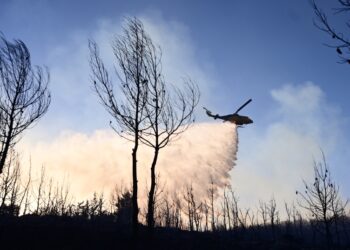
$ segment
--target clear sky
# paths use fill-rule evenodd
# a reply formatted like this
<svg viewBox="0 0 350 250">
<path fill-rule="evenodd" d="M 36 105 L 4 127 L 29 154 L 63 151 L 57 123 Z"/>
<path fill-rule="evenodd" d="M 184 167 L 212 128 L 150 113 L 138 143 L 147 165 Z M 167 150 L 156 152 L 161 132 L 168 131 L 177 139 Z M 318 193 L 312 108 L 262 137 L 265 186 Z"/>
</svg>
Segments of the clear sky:
<svg viewBox="0 0 350 250">
<path fill-rule="evenodd" d="M 32 142 L 52 141 L 66 130 L 89 134 L 99 129 L 108 129 L 108 118 L 91 89 L 88 64 L 87 42 L 91 38 L 100 43 L 108 61 L 108 45 L 114 34 L 119 32 L 123 16 L 137 16 L 145 22 L 146 31 L 162 46 L 164 53 L 164 68 L 171 81 L 178 81 L 182 75 L 188 76 L 198 83 L 202 91 L 201 105 L 220 113 L 231 113 L 250 97 L 254 101 L 240 112 L 249 115 L 254 121 L 253 125 L 239 130 L 239 145 L 237 167 L 231 172 L 233 185 L 245 196 L 254 199 L 253 188 L 243 187 L 249 178 L 261 183 L 269 197 L 290 175 L 296 176 L 290 185 L 294 190 L 297 181 L 301 183 L 301 178 L 311 174 L 305 167 L 314 158 L 318 159 L 319 148 L 323 149 L 343 192 L 349 197 L 350 191 L 348 163 L 350 159 L 349 142 L 350 134 L 348 130 L 350 113 L 348 96 L 350 92 L 349 76 L 350 66 L 337 63 L 338 59 L 335 50 L 323 45 L 331 40 L 313 25 L 314 14 L 308 0 L 230 1 L 132 1 L 106 0 L 102 1 L 82 0 L 77 1 L 21 0 L 0 0 L 0 30 L 9 39 L 17 38 L 23 40 L 30 50 L 34 64 L 47 65 L 51 73 L 52 104 L 48 113 L 26 136 Z M 324 10 L 331 14 L 334 1 L 318 1 Z M 197 116 L 200 123 L 210 121 L 199 107 Z M 266 189 L 265 184 L 272 180 L 281 179 Z M 335 25 L 341 25 L 341 21 L 331 18 Z"/>
</svg>

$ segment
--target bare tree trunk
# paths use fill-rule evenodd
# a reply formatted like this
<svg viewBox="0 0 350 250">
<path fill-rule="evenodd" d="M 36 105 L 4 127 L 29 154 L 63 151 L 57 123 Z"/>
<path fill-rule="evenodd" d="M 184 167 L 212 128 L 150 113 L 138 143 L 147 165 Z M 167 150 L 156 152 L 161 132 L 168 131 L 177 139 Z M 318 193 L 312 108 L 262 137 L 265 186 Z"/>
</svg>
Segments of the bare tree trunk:
<svg viewBox="0 0 350 250">
<path fill-rule="evenodd" d="M 215 190 L 214 189 L 214 184 L 212 179 L 211 181 L 211 186 L 208 191 L 209 191 L 211 211 L 211 227 L 212 231 L 215 231 L 216 230 L 215 217 L 214 199 L 214 194 Z"/>
<path fill-rule="evenodd" d="M 332 249 L 332 245 L 333 245 L 331 232 L 330 227 L 331 226 L 329 221 L 326 217 L 324 220 L 325 220 L 325 229 L 326 233 L 327 247 L 328 249 Z"/>
<path fill-rule="evenodd" d="M 138 199 L 137 201 L 138 193 L 138 189 L 137 170 L 137 157 L 138 143 L 138 139 L 135 139 L 135 142 L 134 147 L 132 151 L 132 169 L 133 187 L 132 206 L 132 229 L 133 237 L 136 239 L 138 236 L 138 215 L 139 211 L 138 206 Z M 135 134 L 135 138 L 139 136 Z"/>
<path fill-rule="evenodd" d="M 7 133 L 4 147 L 2 151 L 1 150 L 0 168 L 0 174 L 2 174 L 4 166 L 5 166 L 6 160 L 10 146 L 13 137 L 12 132 L 13 134 L 13 127 L 14 117 L 13 119 L 14 111 L 14 107 L 12 107 L 10 117 L 9 115 L 10 119 L 9 129 Z M 16 102 L 17 96 L 16 94 L 14 101 L 15 102 Z"/>
<path fill-rule="evenodd" d="M 3 168 L 4 168 L 7 156 L 10 146 L 10 138 L 9 135 L 6 139 L 5 147 L 4 148 L 3 152 L 1 152 L 0 167 L 0 174 L 4 173 L 3 172 Z"/>
<path fill-rule="evenodd" d="M 154 207 L 155 203 L 154 198 L 156 184 L 156 180 L 155 169 L 157 162 L 159 153 L 159 149 L 157 148 L 155 148 L 154 153 L 154 155 L 151 167 L 151 183 L 148 200 L 148 208 L 147 221 L 148 227 L 152 230 L 154 226 Z"/>
</svg>

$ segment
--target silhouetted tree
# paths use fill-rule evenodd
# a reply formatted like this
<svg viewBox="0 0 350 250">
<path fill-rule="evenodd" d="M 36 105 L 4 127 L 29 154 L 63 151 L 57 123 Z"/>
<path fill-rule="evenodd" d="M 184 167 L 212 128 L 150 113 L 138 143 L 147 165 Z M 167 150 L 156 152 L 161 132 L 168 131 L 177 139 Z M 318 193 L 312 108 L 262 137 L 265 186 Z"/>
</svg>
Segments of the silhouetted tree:
<svg viewBox="0 0 350 250">
<path fill-rule="evenodd" d="M 284 203 L 284 204 L 286 216 L 285 226 L 286 232 L 287 235 L 291 234 L 290 230 L 292 226 L 292 207 L 287 204 L 289 203 L 285 202 Z"/>
<path fill-rule="evenodd" d="M 196 231 L 200 230 L 201 223 L 202 217 L 201 213 L 202 211 L 202 203 L 195 200 L 193 186 L 191 185 L 186 188 L 186 192 L 183 197 L 185 202 L 187 206 L 185 213 L 187 215 L 188 219 L 188 229 L 191 231 L 197 230 Z"/>
<path fill-rule="evenodd" d="M 276 202 L 274 198 L 272 198 L 269 203 L 268 206 L 268 214 L 270 222 L 270 224 L 272 235 L 273 240 L 277 239 L 276 238 L 276 224 L 278 224 L 279 220 L 278 216 L 279 214 L 277 210 L 277 207 Z"/>
<path fill-rule="evenodd" d="M 49 75 L 47 71 L 38 66 L 34 67 L 31 64 L 31 60 L 29 51 L 25 44 L 20 40 L 15 40 L 11 42 L 5 39 L 0 32 L 0 144 L 0 175 L 2 172 L 10 149 L 18 142 L 23 131 L 29 127 L 45 114 L 48 109 L 51 99 L 50 94 L 48 89 Z"/>
<path fill-rule="evenodd" d="M 341 63 L 350 63 L 350 43 L 349 36 L 345 35 L 349 30 L 346 32 L 340 30 L 340 28 L 335 28 L 335 26 L 331 24 L 328 18 L 326 13 L 322 11 L 322 9 L 317 5 L 315 0 L 310 0 L 317 19 L 314 23 L 317 28 L 326 33 L 334 40 L 334 43 L 327 46 L 334 48 L 341 60 Z M 339 4 L 339 7 L 335 8 L 335 14 L 341 14 L 345 13 L 346 14 L 350 12 L 350 0 L 337 0 Z M 346 29 L 349 29 L 350 27 L 348 22 L 345 23 Z"/>
<path fill-rule="evenodd" d="M 231 224 L 231 217 L 229 203 L 229 199 L 228 195 L 226 191 L 226 187 L 224 188 L 223 197 L 222 207 L 223 213 L 223 225 L 225 229 L 225 230 L 230 229 L 232 229 Z"/>
<path fill-rule="evenodd" d="M 117 199 L 116 205 L 117 209 L 116 211 L 117 221 L 120 224 L 125 226 L 125 225 L 129 226 L 131 224 L 132 212 L 132 195 L 129 191 L 125 191 L 125 193 L 121 194 Z"/>
<path fill-rule="evenodd" d="M 140 137 L 141 141 L 146 145 L 152 148 L 154 151 L 153 159 L 151 165 L 151 171 L 150 175 L 151 179 L 150 188 L 148 196 L 148 200 L 147 223 L 150 229 L 154 227 L 154 211 L 156 183 L 156 167 L 159 155 L 161 149 L 167 146 L 171 140 L 178 136 L 188 128 L 194 120 L 194 110 L 199 100 L 199 92 L 198 87 L 189 80 L 185 80 L 184 88 L 180 88 L 173 86 L 170 88 L 166 83 L 162 74 L 161 51 L 159 47 L 154 46 L 150 39 L 147 44 L 145 63 L 147 67 L 146 74 L 146 78 L 148 89 L 147 95 L 146 114 L 146 121 L 148 129 L 143 132 Z"/>
<path fill-rule="evenodd" d="M 123 104 L 119 103 L 113 92 L 113 87 L 107 72 L 102 62 L 99 57 L 96 44 L 90 42 L 91 60 L 91 67 L 93 71 L 95 89 L 103 103 L 109 112 L 117 121 L 119 128 L 114 129 L 122 136 L 126 138 L 125 133 L 133 138 L 134 145 L 133 152 L 133 172 L 135 176 L 133 179 L 133 193 L 137 198 L 136 155 L 139 141 L 154 149 L 153 159 L 151 165 L 151 180 L 148 200 L 147 219 L 147 223 L 150 228 L 154 228 L 154 211 L 156 183 L 156 166 L 160 150 L 168 145 L 171 140 L 185 131 L 193 121 L 193 115 L 194 109 L 199 100 L 199 92 L 197 86 L 189 80 L 185 81 L 184 88 L 179 88 L 175 87 L 169 88 L 166 83 L 162 74 L 161 56 L 161 52 L 160 48 L 155 46 L 150 38 L 145 32 L 142 24 L 140 20 L 134 18 L 128 19 L 124 31 L 124 35 L 116 40 L 113 45 L 114 53 L 121 69 L 121 74 L 118 74 L 119 79 L 122 86 L 122 92 L 126 98 Z M 137 199 L 132 206 L 137 208 Z"/>
<path fill-rule="evenodd" d="M 348 201 L 342 202 L 339 192 L 339 188 L 332 179 L 332 178 L 324 156 L 323 154 L 323 162 L 314 164 L 314 182 L 310 184 L 304 181 L 305 188 L 305 192 L 296 192 L 299 197 L 300 197 L 299 204 L 302 208 L 306 209 L 311 217 L 310 220 L 315 222 L 315 227 L 323 233 L 325 234 L 328 247 L 331 247 L 332 243 L 332 226 L 339 217 L 344 214 L 344 211 Z"/>
<path fill-rule="evenodd" d="M 239 218 L 238 198 L 237 195 L 235 193 L 232 188 L 231 186 L 230 188 L 230 207 L 232 219 L 232 226 L 233 228 L 237 228 L 239 223 L 238 216 Z"/>
<path fill-rule="evenodd" d="M 110 123 L 113 129 L 122 137 L 133 142 L 132 155 L 132 197 L 133 205 L 132 222 L 133 234 L 136 238 L 138 229 L 138 218 L 139 210 L 137 196 L 138 198 L 137 160 L 137 155 L 140 141 L 140 137 L 145 128 L 145 108 L 147 104 L 148 79 L 147 58 L 149 50 L 150 39 L 144 31 L 142 23 L 136 18 L 127 19 L 123 29 L 123 34 L 116 37 L 112 45 L 115 58 L 119 66 L 117 70 L 117 74 L 119 81 L 119 87 L 120 95 L 116 90 L 107 70 L 102 61 L 99 55 L 97 44 L 91 40 L 89 44 L 90 54 L 90 64 L 92 72 L 94 90 L 98 95 L 103 105 L 114 119 L 117 124 Z"/>
<path fill-rule="evenodd" d="M 8 161 L 6 163 L 3 169 L 3 173 L 0 177 L 0 214 L 13 215 L 18 215 L 21 202 L 23 197 L 21 187 L 21 175 L 20 166 L 17 154 L 12 150 L 11 150 Z"/>
<path fill-rule="evenodd" d="M 214 186 L 214 182 L 212 177 L 211 176 L 211 181 L 209 189 L 207 190 L 209 198 L 210 205 L 211 217 L 211 227 L 212 231 L 214 231 L 216 230 L 215 213 L 215 205 L 214 203 L 215 199 L 216 187 Z"/>
</svg>

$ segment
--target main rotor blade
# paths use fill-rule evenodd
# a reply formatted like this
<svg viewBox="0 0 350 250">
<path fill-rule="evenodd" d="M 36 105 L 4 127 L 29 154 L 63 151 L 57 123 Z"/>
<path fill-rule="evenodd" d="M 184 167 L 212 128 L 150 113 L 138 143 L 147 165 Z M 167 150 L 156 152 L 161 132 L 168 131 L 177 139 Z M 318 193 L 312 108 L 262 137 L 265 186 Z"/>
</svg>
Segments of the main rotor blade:
<svg viewBox="0 0 350 250">
<path fill-rule="evenodd" d="M 234 114 L 236 114 L 241 110 L 253 100 L 251 99 L 250 99 L 244 103 L 240 108 L 238 108 Z"/>
</svg>

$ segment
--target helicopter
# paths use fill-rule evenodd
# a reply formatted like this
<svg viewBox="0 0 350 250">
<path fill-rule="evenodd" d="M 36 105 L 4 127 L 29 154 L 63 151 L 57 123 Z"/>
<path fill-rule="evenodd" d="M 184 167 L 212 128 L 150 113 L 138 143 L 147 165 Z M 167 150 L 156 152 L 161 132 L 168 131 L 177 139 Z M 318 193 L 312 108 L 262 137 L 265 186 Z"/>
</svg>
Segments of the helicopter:
<svg viewBox="0 0 350 250">
<path fill-rule="evenodd" d="M 206 113 L 209 117 L 213 117 L 215 119 L 221 119 L 225 122 L 227 121 L 235 124 L 239 126 L 246 125 L 244 124 L 249 124 L 253 123 L 253 119 L 252 121 L 248 116 L 242 116 L 237 113 L 252 101 L 252 99 L 250 99 L 247 101 L 239 108 L 232 114 L 220 116 L 219 114 L 213 115 L 212 112 L 207 109 L 208 108 L 203 107 L 204 110 L 205 108 Z"/>
</svg>

